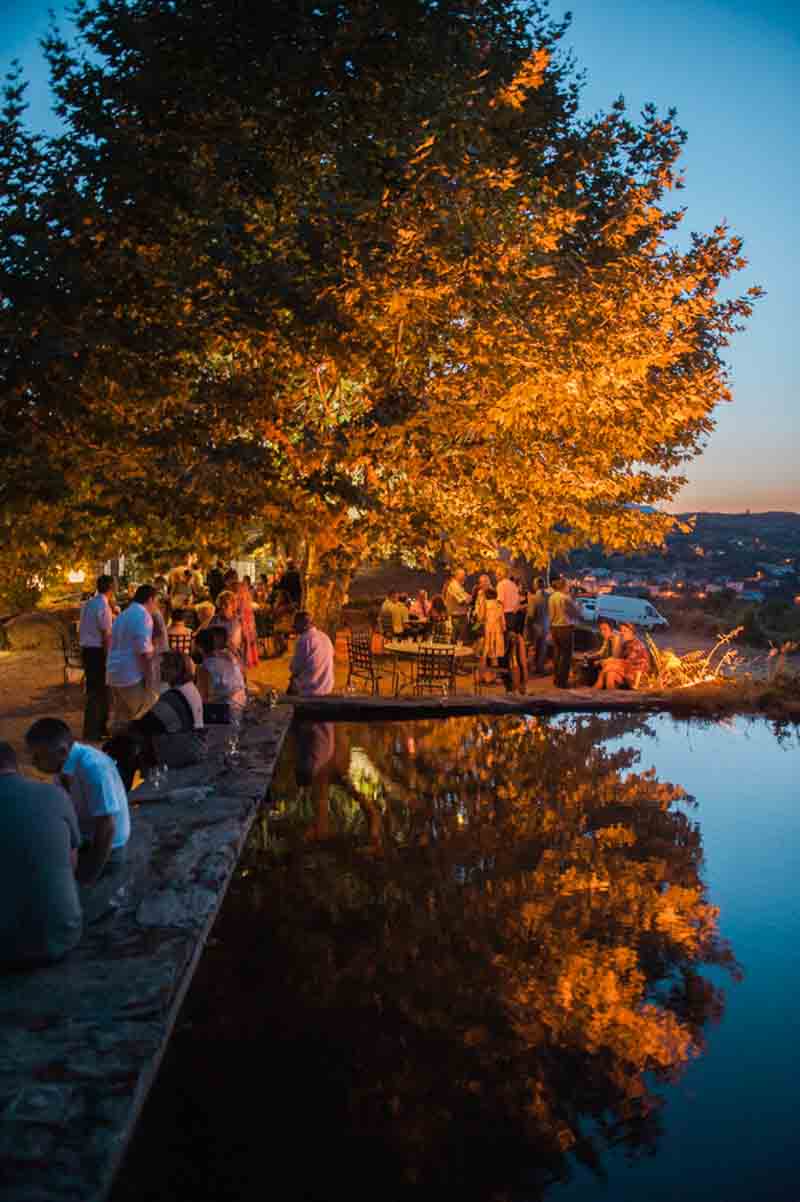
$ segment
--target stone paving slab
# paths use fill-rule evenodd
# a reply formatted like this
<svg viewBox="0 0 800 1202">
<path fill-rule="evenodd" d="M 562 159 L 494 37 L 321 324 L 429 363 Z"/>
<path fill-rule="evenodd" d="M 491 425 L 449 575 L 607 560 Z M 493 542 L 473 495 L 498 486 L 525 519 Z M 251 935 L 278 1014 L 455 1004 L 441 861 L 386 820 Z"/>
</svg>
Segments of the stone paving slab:
<svg viewBox="0 0 800 1202">
<path fill-rule="evenodd" d="M 166 794 L 148 801 L 146 787 L 132 793 L 132 833 L 126 865 L 84 896 L 85 933 L 80 946 L 59 965 L 0 976 L 0 1201 L 12 1202 L 97 1202 L 106 1197 L 143 1103 L 154 1078 L 182 1000 L 261 800 L 265 794 L 293 713 L 288 705 L 271 710 L 259 706 L 258 723 L 243 728 L 240 758 L 233 764 L 225 753 L 226 728 L 210 728 L 210 755 L 207 763 L 169 774 Z M 169 801 L 169 790 L 203 784 L 212 791 L 196 800 Z"/>
</svg>

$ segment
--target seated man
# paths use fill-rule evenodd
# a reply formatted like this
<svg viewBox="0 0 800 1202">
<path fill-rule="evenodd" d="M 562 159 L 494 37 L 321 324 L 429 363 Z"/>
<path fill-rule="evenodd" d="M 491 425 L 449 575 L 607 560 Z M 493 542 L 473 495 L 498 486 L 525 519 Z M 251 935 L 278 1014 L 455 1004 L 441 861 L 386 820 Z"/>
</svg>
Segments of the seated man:
<svg viewBox="0 0 800 1202">
<path fill-rule="evenodd" d="M 392 635 L 402 635 L 409 620 L 410 613 L 408 607 L 401 601 L 397 590 L 390 590 L 379 611 L 379 617 L 385 634 L 388 633 L 385 626 L 390 625 Z"/>
<path fill-rule="evenodd" d="M 82 930 L 82 915 L 75 878 L 75 867 L 80 836 L 74 808 L 63 789 L 23 777 L 18 771 L 16 754 L 8 743 L 0 742 L 0 887 L 2 898 L 0 909 L 0 961 L 18 963 L 42 963 L 58 960 L 80 941 Z"/>
<path fill-rule="evenodd" d="M 178 768 L 203 762 L 206 752 L 202 697 L 194 681 L 194 666 L 189 655 L 171 650 L 162 656 L 161 674 L 168 687 L 144 715 L 130 723 L 127 729 L 105 744 L 103 750 L 116 762 L 125 788 L 131 790 L 136 770 L 144 776 L 154 765 L 163 764 L 170 768 Z"/>
<path fill-rule="evenodd" d="M 607 658 L 602 665 L 598 679 L 593 687 L 598 689 L 627 687 L 636 688 L 641 677 L 649 671 L 650 661 L 647 649 L 638 637 L 633 623 L 623 621 L 618 629 L 622 645 L 618 657 Z"/>
<path fill-rule="evenodd" d="M 76 875 L 81 884 L 93 885 L 103 873 L 124 861 L 126 847 L 130 834 L 130 821 L 126 791 L 114 761 L 105 753 L 93 747 L 75 741 L 69 726 L 60 719 L 47 717 L 37 720 L 26 733 L 25 740 L 38 771 L 54 774 L 70 796 L 76 812 L 82 840 Z"/>
<path fill-rule="evenodd" d="M 290 678 L 286 693 L 302 696 L 317 696 L 329 694 L 332 690 L 334 682 L 334 650 L 330 639 L 326 633 L 316 628 L 309 612 L 301 610 L 295 615 L 294 629 L 298 637 L 295 651 L 290 664 Z"/>
</svg>

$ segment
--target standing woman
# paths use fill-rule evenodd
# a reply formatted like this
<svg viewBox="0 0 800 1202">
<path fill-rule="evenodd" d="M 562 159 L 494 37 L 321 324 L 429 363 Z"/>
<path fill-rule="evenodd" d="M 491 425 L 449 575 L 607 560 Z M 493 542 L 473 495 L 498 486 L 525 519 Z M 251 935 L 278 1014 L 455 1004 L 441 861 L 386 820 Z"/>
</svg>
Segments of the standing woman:
<svg viewBox="0 0 800 1202">
<path fill-rule="evenodd" d="M 236 586 L 237 615 L 240 623 L 242 640 L 240 652 L 245 669 L 253 668 L 259 661 L 256 626 L 251 594 L 246 578 Z"/>
<path fill-rule="evenodd" d="M 226 646 L 228 650 L 241 658 L 243 641 L 242 626 L 237 614 L 237 596 L 231 591 L 227 589 L 222 591 L 217 598 L 216 613 L 210 624 L 210 627 L 223 627 L 226 632 Z"/>
</svg>

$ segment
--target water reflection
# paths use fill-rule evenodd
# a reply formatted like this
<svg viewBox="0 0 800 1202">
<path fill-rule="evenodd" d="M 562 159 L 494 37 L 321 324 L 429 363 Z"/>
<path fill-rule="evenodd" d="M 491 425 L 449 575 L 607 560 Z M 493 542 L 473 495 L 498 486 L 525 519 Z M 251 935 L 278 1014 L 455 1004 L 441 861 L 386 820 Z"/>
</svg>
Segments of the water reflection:
<svg viewBox="0 0 800 1202">
<path fill-rule="evenodd" d="M 637 769 L 639 751 L 610 741 L 650 732 L 646 718 L 525 719 L 469 719 L 353 727 L 309 724 L 295 732 L 295 757 L 285 755 L 273 791 L 275 805 L 249 841 L 237 903 L 238 919 L 271 926 L 285 997 L 323 1039 L 348 1042 L 347 1136 L 377 1152 L 407 1184 L 457 1186 L 474 1197 L 541 1197 L 548 1184 L 564 1178 L 573 1157 L 601 1173 L 604 1145 L 623 1145 L 633 1154 L 655 1149 L 660 1131 L 660 1081 L 674 1078 L 703 1048 L 704 1028 L 722 1013 L 723 993 L 702 969 L 720 964 L 737 973 L 731 952 L 718 937 L 716 912 L 701 881 L 702 843 L 691 800 L 679 786 Z"/>
</svg>

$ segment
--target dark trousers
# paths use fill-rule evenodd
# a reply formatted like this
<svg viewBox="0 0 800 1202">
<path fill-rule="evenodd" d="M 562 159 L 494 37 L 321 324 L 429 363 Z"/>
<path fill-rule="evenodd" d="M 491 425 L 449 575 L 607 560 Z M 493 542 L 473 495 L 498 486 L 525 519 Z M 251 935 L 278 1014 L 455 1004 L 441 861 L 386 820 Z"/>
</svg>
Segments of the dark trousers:
<svg viewBox="0 0 800 1202">
<path fill-rule="evenodd" d="M 568 687 L 574 643 L 574 626 L 552 626 L 551 631 L 553 642 L 554 666 L 554 683 L 556 687 L 563 688 Z"/>
<path fill-rule="evenodd" d="M 106 648 L 82 647 L 81 652 L 85 675 L 86 697 L 83 731 L 83 738 L 92 741 L 98 741 L 107 734 L 110 705 L 110 691 L 106 683 Z"/>
</svg>

